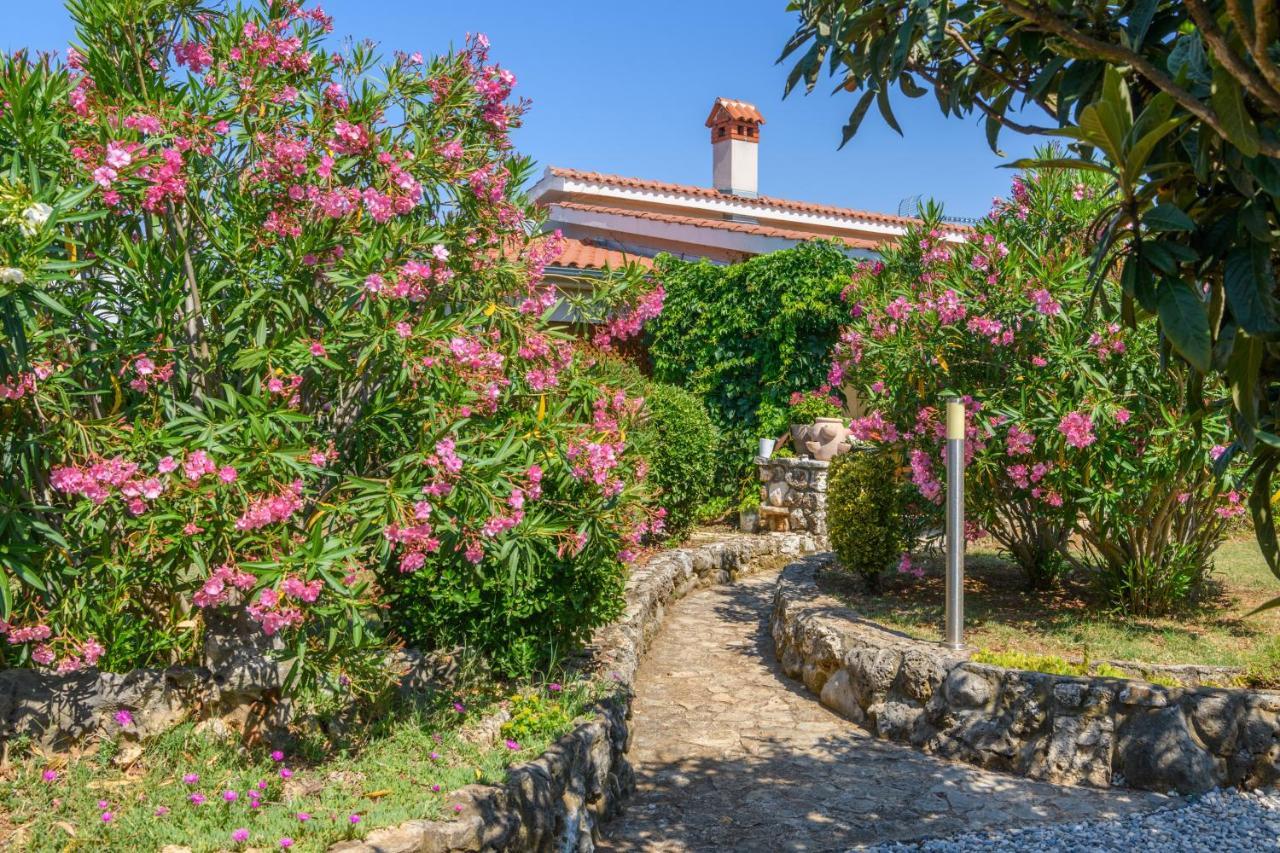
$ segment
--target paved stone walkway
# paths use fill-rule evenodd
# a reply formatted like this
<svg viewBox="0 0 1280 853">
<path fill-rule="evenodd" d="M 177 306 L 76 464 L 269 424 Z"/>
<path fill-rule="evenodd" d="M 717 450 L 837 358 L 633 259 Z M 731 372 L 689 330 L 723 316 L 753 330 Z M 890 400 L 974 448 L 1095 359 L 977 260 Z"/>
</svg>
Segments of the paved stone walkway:
<svg viewBox="0 0 1280 853">
<path fill-rule="evenodd" d="M 881 841 L 927 837 L 995 826 L 1116 816 L 1169 804 L 1169 798 L 1147 793 L 1060 787 L 937 760 L 900 745 L 876 740 L 851 723 L 826 710 L 799 685 L 784 677 L 774 657 L 767 623 L 776 573 L 771 572 L 731 585 L 696 592 L 675 605 L 637 673 L 631 755 L 639 787 L 622 816 L 604 827 L 606 838 L 599 849 L 615 851 L 839 851 Z"/>
</svg>

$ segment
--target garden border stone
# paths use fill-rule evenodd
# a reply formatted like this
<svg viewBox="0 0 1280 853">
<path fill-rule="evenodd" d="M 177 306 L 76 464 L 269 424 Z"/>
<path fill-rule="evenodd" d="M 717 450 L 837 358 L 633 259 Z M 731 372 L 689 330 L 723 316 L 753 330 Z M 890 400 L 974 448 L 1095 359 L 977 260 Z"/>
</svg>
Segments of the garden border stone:
<svg viewBox="0 0 1280 853">
<path fill-rule="evenodd" d="M 620 812 L 622 804 L 634 787 L 634 774 L 626 756 L 630 743 L 629 721 L 634 677 L 643 655 L 661 627 L 670 606 L 690 592 L 751 573 L 770 557 L 803 555 L 827 546 L 823 539 L 806 534 L 788 533 L 767 535 L 727 534 L 712 541 L 693 541 L 686 547 L 660 552 L 632 570 L 627 581 L 624 612 L 620 619 L 600 630 L 582 658 L 583 670 L 618 685 L 611 697 L 597 704 L 594 714 L 534 760 L 510 769 L 508 782 L 501 786 L 468 785 L 451 798 L 459 809 L 456 818 L 439 821 L 411 821 L 395 827 L 373 830 L 363 840 L 343 842 L 329 848 L 334 853 L 476 853 L 480 851 L 594 851 L 597 826 Z"/>
<path fill-rule="evenodd" d="M 970 662 L 969 651 L 954 651 L 883 628 L 819 589 L 817 575 L 835 561 L 826 553 L 788 564 L 779 576 L 769 625 L 784 673 L 799 680 L 825 705 L 881 738 L 908 743 L 929 754 L 1051 782 L 1101 787 L 1124 786 L 1190 795 L 1226 785 L 1251 789 L 1280 782 L 1280 692 L 1204 686 L 1168 687 L 1121 678 L 1052 675 Z M 1194 679 L 1216 671 L 1200 667 L 1152 667 L 1122 662 L 1122 668 L 1175 672 Z"/>
</svg>

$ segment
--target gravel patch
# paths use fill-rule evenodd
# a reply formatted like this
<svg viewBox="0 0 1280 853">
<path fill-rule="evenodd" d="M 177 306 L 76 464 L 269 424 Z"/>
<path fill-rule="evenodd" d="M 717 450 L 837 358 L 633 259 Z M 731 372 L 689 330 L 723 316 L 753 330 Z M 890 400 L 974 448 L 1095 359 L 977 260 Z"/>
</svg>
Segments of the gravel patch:
<svg viewBox="0 0 1280 853">
<path fill-rule="evenodd" d="M 896 851 L 927 851 L 931 853 L 960 853 L 964 851 L 1091 851 L 1123 851 L 1156 850 L 1166 853 L 1187 853 L 1280 850 L 1280 790 L 1243 792 L 1229 788 L 1209 792 L 1188 804 L 1111 820 L 1096 820 L 1073 823 L 1030 826 L 1001 831 L 970 832 L 930 840 L 888 843 L 860 849 L 889 853 Z"/>
</svg>

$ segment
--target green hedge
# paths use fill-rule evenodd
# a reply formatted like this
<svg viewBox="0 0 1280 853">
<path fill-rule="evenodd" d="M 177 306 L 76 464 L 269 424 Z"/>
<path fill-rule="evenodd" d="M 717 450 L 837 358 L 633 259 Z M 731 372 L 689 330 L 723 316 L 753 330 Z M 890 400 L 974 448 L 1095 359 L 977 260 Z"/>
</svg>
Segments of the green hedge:
<svg viewBox="0 0 1280 853">
<path fill-rule="evenodd" d="M 725 267 L 705 261 L 692 263 L 661 255 L 654 268 L 667 293 L 662 314 L 646 326 L 656 379 L 691 390 L 704 400 L 715 424 L 734 439 L 742 470 L 754 455 L 747 445 L 766 434 L 777 435 L 786 428 L 790 394 L 810 391 L 824 384 L 841 323 L 849 317 L 839 295 L 849 281 L 855 264 L 833 242 L 811 242 Z"/>
<path fill-rule="evenodd" d="M 844 569 L 862 576 L 873 590 L 877 588 L 881 573 L 893 565 L 907 546 L 909 523 L 905 516 L 902 485 L 897 473 L 897 461 L 890 452 L 869 450 L 845 453 L 832 460 L 828 473 L 827 522 L 832 548 Z"/>
<path fill-rule="evenodd" d="M 634 439 L 641 453 L 650 462 L 649 482 L 658 489 L 658 503 L 667 510 L 666 526 L 670 535 L 677 538 L 686 534 L 695 521 L 697 512 L 710 496 L 717 466 L 717 453 L 720 437 L 702 401 L 692 393 L 676 387 L 660 383 L 649 383 L 645 391 L 646 417 Z"/>
</svg>

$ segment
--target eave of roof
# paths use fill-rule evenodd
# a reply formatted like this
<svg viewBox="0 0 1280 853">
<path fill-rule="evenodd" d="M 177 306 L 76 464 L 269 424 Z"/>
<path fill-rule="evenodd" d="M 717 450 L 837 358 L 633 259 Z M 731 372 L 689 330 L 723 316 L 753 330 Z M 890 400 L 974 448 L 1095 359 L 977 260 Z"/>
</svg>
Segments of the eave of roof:
<svg viewBox="0 0 1280 853">
<path fill-rule="evenodd" d="M 883 241 L 817 233 L 809 231 L 728 220 L 670 214 L 652 211 L 596 205 L 565 201 L 548 202 L 548 207 L 605 215 L 623 217 L 648 221 L 734 232 L 801 242 L 822 239 L 837 240 L 850 248 L 872 250 L 878 249 Z"/>
</svg>

